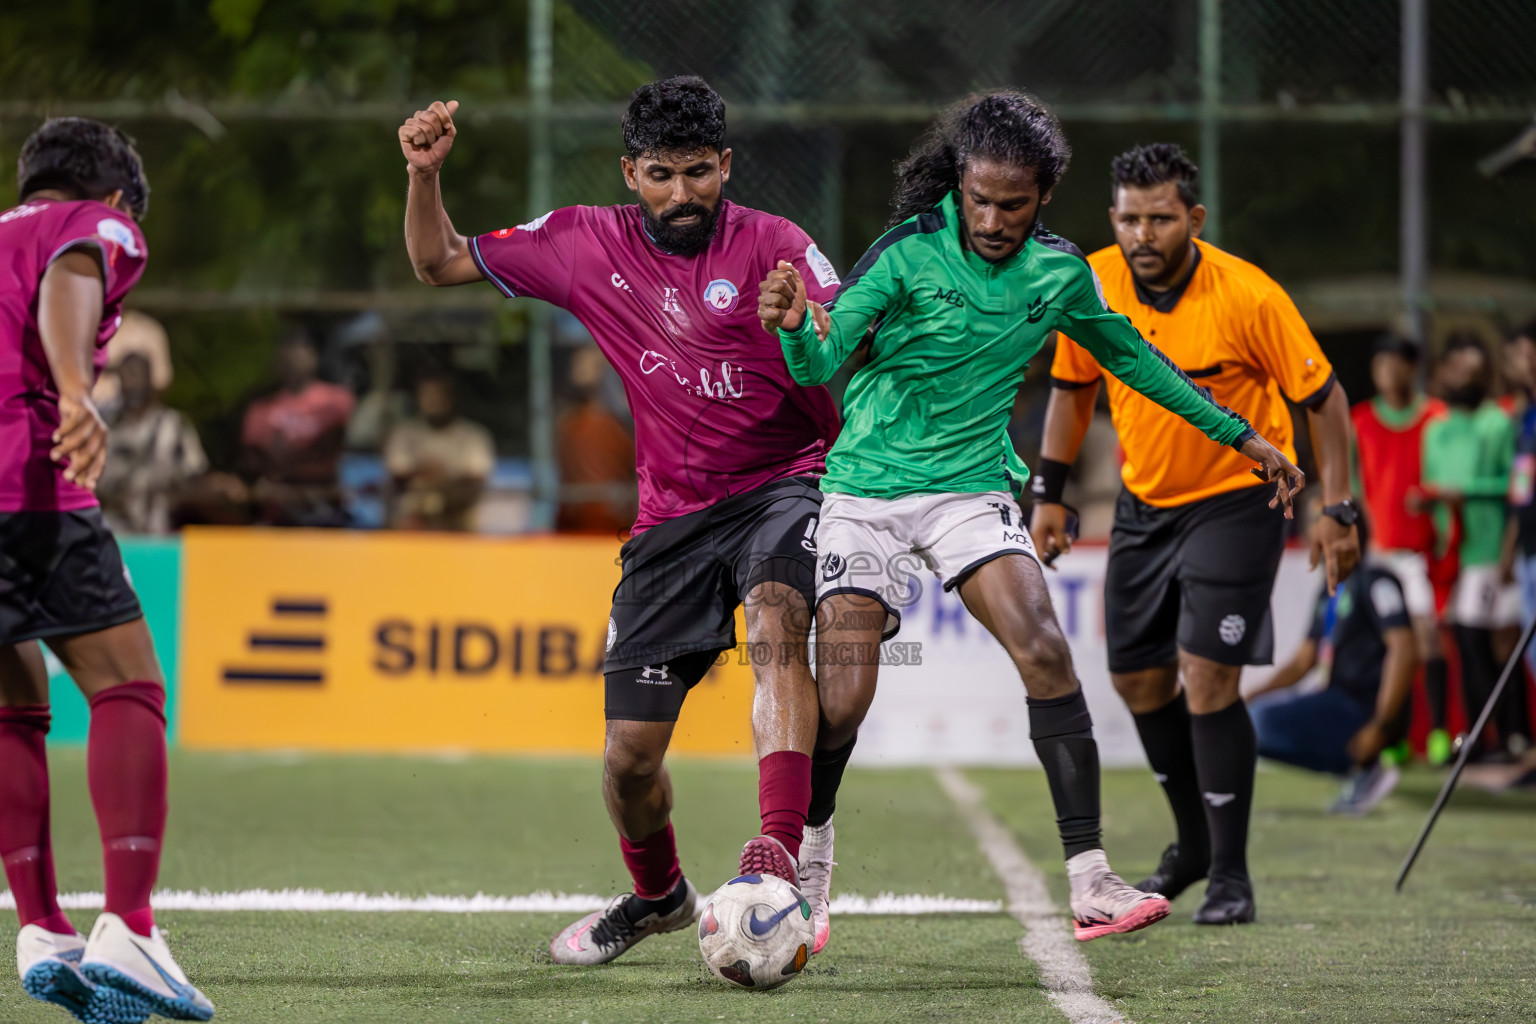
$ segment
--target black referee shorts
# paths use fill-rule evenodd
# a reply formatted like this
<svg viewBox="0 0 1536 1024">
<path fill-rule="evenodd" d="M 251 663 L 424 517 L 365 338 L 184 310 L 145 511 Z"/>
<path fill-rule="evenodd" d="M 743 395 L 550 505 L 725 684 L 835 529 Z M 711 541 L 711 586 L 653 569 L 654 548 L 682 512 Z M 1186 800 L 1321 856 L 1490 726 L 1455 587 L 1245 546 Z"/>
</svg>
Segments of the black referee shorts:
<svg viewBox="0 0 1536 1024">
<path fill-rule="evenodd" d="M 1282 510 L 1268 508 L 1275 486 L 1261 484 L 1168 509 L 1147 505 L 1123 489 L 1117 501 L 1105 583 L 1105 623 L 1110 671 L 1121 674 L 1174 664 L 1179 648 L 1225 665 L 1271 664 L 1274 644 L 1270 599 L 1285 543 L 1285 522 Z"/>
<path fill-rule="evenodd" d="M 815 536 L 822 496 L 813 478 L 799 477 L 776 481 L 650 528 L 628 541 L 621 550 L 622 576 L 614 594 L 605 667 L 605 708 L 607 719 L 675 722 L 688 692 L 704 675 L 721 652 L 736 647 L 735 612 L 751 589 L 766 581 L 786 584 L 804 596 L 806 627 L 815 604 Z"/>
<path fill-rule="evenodd" d="M 96 632 L 140 618 L 143 612 L 130 582 L 117 544 L 97 507 L 71 511 L 39 511 L 0 513 L 0 646 L 32 640 Z"/>
</svg>

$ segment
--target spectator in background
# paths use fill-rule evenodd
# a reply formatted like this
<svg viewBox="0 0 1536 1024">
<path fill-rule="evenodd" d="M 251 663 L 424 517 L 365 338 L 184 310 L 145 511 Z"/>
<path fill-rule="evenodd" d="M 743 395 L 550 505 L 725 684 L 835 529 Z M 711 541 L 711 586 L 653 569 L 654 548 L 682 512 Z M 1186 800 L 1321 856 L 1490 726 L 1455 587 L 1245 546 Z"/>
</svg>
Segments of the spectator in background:
<svg viewBox="0 0 1536 1024">
<path fill-rule="evenodd" d="M 1360 488 L 1374 543 L 1373 557 L 1399 580 L 1424 667 L 1424 687 L 1431 718 L 1427 754 L 1432 764 L 1442 764 L 1451 757 L 1451 741 L 1446 727 L 1447 665 L 1440 647 L 1435 596 L 1428 571 L 1436 542 L 1434 521 L 1425 511 L 1409 509 L 1409 496 L 1422 487 L 1423 432 L 1427 423 L 1446 409 L 1444 403 L 1423 393 L 1417 384 L 1421 353 L 1419 344 L 1389 331 L 1376 338 L 1370 369 L 1376 396 L 1352 407 Z"/>
<path fill-rule="evenodd" d="M 1521 598 L 1521 625 L 1526 627 L 1536 616 L 1536 320 L 1510 336 L 1504 347 L 1504 363 L 1507 382 L 1519 397 L 1514 415 L 1517 436 L 1508 497 L 1510 514 L 1505 546 L 1504 575 L 1513 575 L 1518 582 Z M 1529 701 L 1525 679 L 1516 679 L 1518 692 L 1503 707 L 1507 720 L 1500 725 L 1506 735 L 1526 732 L 1518 726 L 1529 725 Z M 1536 648 L 1527 652 L 1527 663 L 1536 671 Z"/>
<path fill-rule="evenodd" d="M 392 428 L 384 445 L 384 462 L 396 488 L 390 524 L 401 529 L 458 531 L 475 530 L 475 513 L 495 463 L 494 443 L 487 429 L 457 415 L 451 377 L 445 373 L 432 373 L 418 379 L 415 392 L 417 415 Z"/>
<path fill-rule="evenodd" d="M 1402 586 L 1385 566 L 1368 558 L 1329 598 L 1326 587 L 1319 589 L 1309 633 L 1294 655 L 1248 697 L 1260 756 L 1314 771 L 1346 776 L 1344 791 L 1330 809 L 1334 813 L 1356 815 L 1367 813 L 1391 792 L 1400 777 L 1396 768 L 1382 764 L 1381 752 L 1406 735 L 1410 688 L 1417 665 L 1417 645 Z M 1320 670 L 1324 688 L 1303 694 L 1291 689 L 1316 667 Z"/>
<path fill-rule="evenodd" d="M 246 464 L 255 481 L 253 492 L 259 522 L 284 526 L 343 526 L 348 522 L 337 477 L 348 421 L 356 403 L 350 391 L 318 379 L 318 354 L 306 331 L 298 328 L 278 345 L 275 368 L 279 391 L 252 403 L 243 419 L 242 442 Z"/>
<path fill-rule="evenodd" d="M 576 394 L 576 405 L 559 419 L 556 429 L 558 462 L 563 496 L 557 512 L 557 531 L 617 535 L 628 531 L 636 515 L 637 490 L 633 438 L 619 420 L 601 402 L 598 391 L 607 364 L 596 345 L 588 345 L 573 353 L 570 374 L 571 385 Z"/>
<path fill-rule="evenodd" d="M 145 356 L 136 352 L 124 357 L 118 367 L 118 402 L 108 438 L 108 458 L 96 490 L 107 522 L 114 532 L 163 535 L 172 531 L 172 510 L 190 481 L 208 470 L 208 462 L 194 427 L 181 413 L 165 406 L 153 381 L 153 367 Z"/>
<path fill-rule="evenodd" d="M 1510 472 L 1514 451 L 1514 430 L 1509 416 L 1488 398 L 1492 374 L 1489 355 L 1475 335 L 1452 334 L 1438 370 L 1447 408 L 1424 428 L 1423 483 L 1416 506 L 1433 506 L 1438 534 L 1451 537 L 1460 518 L 1459 573 L 1450 608 L 1461 663 L 1462 693 L 1469 722 L 1476 718 L 1491 691 L 1500 669 L 1494 653 L 1493 631 L 1518 619 L 1518 606 L 1511 606 L 1501 575 Z M 1523 732 L 1503 739 L 1521 753 L 1529 743 Z M 1486 754 L 1481 737 L 1468 737 Z"/>
</svg>

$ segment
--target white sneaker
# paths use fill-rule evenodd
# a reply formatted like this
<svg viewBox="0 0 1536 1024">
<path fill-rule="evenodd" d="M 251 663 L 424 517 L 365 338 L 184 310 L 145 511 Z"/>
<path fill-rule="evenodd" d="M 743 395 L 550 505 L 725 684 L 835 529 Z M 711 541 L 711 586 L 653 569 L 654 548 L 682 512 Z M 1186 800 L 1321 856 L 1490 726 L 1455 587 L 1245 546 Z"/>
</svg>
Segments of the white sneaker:
<svg viewBox="0 0 1536 1024">
<path fill-rule="evenodd" d="M 570 924 L 551 940 L 550 949 L 552 960 L 558 964 L 590 966 L 610 962 L 649 935 L 672 932 L 688 927 L 698 916 L 698 891 L 685 877 L 681 883 L 685 886 L 682 902 L 668 914 L 651 913 L 632 923 L 625 911 L 630 901 L 636 898 L 632 892 L 614 898 L 605 910 L 589 914 Z"/>
<path fill-rule="evenodd" d="M 207 1021 L 214 1016 L 214 1007 L 210 1000 L 190 983 L 172 956 L 159 929 L 155 928 L 149 938 L 135 934 L 117 914 L 103 912 L 98 918 L 87 943 L 80 969 L 86 978 L 101 988 L 123 993 L 143 1001 L 153 1012 L 172 1019 Z"/>
<path fill-rule="evenodd" d="M 830 931 L 830 886 L 832 869 L 836 863 L 833 859 L 834 827 L 830 818 L 823 826 L 805 826 L 799 857 L 798 870 L 800 881 L 800 890 L 811 905 L 815 939 L 810 953 L 819 953 L 828 943 Z"/>
<path fill-rule="evenodd" d="M 66 935 L 52 932 L 33 923 L 20 928 L 16 944 L 17 968 L 24 988 L 33 998 L 61 1006 L 81 1020 L 91 1001 L 93 986 L 79 973 L 79 965 L 86 943 L 84 937 L 77 934 Z"/>
<path fill-rule="evenodd" d="M 1143 892 L 1124 882 L 1109 866 L 1103 850 L 1090 850 L 1070 858 L 1066 863 L 1071 891 L 1070 905 L 1074 919 L 1075 939 L 1086 941 L 1106 935 L 1129 932 L 1143 928 L 1167 916 L 1171 908 L 1169 901 L 1160 894 Z"/>
</svg>

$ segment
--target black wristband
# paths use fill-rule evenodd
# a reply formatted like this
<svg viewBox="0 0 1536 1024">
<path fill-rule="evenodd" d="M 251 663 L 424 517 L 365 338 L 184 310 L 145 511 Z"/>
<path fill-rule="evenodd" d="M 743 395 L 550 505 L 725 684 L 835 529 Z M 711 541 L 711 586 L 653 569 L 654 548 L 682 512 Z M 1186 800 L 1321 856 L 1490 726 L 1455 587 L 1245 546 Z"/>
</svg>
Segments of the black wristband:
<svg viewBox="0 0 1536 1024">
<path fill-rule="evenodd" d="M 1070 464 L 1042 457 L 1030 481 L 1031 494 L 1034 501 L 1059 504 L 1063 503 L 1064 490 L 1071 468 Z"/>
</svg>

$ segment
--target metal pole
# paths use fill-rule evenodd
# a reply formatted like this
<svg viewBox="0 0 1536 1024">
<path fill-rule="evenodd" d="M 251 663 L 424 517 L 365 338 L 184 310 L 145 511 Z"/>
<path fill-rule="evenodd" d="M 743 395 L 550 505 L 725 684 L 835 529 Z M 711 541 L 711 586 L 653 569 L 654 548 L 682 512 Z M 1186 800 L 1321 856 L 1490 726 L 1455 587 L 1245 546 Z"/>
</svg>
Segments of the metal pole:
<svg viewBox="0 0 1536 1024">
<path fill-rule="evenodd" d="M 534 502 L 531 525 L 536 529 L 550 529 L 554 524 L 558 484 L 553 431 L 552 328 L 553 307 L 538 301 L 530 306 L 528 335 L 529 399 L 529 430 Z M 530 220 L 549 211 L 553 205 L 553 147 L 551 111 L 553 99 L 552 0 L 528 0 L 528 84 L 530 112 L 529 208 Z"/>
<path fill-rule="evenodd" d="M 1402 866 L 1395 882 L 1395 891 L 1400 892 L 1409 873 L 1414 865 L 1441 813 L 1454 790 L 1461 774 L 1512 677 L 1517 677 L 1516 686 L 1525 686 L 1523 663 L 1533 635 L 1536 631 L 1536 619 L 1525 627 L 1516 649 L 1509 658 L 1494 688 L 1488 697 L 1475 723 L 1465 734 L 1457 760 L 1445 781 L 1430 812 Z"/>
<path fill-rule="evenodd" d="M 1424 107 L 1427 88 L 1428 38 L 1427 24 L 1428 0 L 1402 0 L 1400 226 L 1400 271 L 1405 332 L 1421 344 L 1425 339 L 1425 304 L 1428 267 L 1427 236 L 1427 181 Z"/>
<path fill-rule="evenodd" d="M 1220 245 L 1222 232 L 1221 203 L 1220 119 L 1221 109 L 1221 37 L 1220 0 L 1200 0 L 1199 15 L 1199 61 L 1201 96 L 1199 119 L 1200 127 L 1200 165 L 1202 199 L 1207 211 L 1202 237 L 1213 244 Z"/>
</svg>

